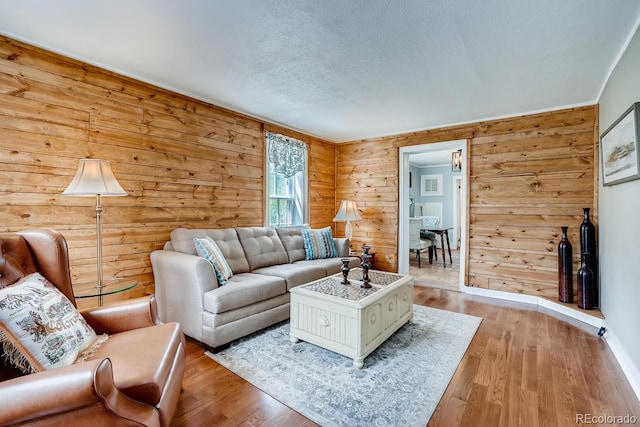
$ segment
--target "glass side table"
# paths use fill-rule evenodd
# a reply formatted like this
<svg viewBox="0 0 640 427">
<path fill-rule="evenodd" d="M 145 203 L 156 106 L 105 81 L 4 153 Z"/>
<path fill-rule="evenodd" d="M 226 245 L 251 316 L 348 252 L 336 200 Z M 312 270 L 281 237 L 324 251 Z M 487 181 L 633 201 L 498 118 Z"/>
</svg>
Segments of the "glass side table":
<svg viewBox="0 0 640 427">
<path fill-rule="evenodd" d="M 98 305 L 103 306 L 103 296 L 115 294 L 127 291 L 137 286 L 138 282 L 134 280 L 122 279 L 113 279 L 109 280 L 104 280 L 102 290 L 96 287 L 84 289 L 76 292 L 74 289 L 74 295 L 76 299 L 91 298 L 98 297 Z"/>
</svg>

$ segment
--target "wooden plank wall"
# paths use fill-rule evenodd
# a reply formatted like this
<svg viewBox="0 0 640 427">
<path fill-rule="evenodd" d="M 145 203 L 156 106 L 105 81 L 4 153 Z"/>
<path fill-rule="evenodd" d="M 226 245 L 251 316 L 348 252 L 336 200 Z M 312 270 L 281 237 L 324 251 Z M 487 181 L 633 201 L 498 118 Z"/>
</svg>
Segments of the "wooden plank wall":
<svg viewBox="0 0 640 427">
<path fill-rule="evenodd" d="M 92 287 L 95 275 L 95 215 L 93 199 L 60 196 L 73 176 L 79 157 L 107 158 L 129 196 L 105 198 L 104 235 L 105 277 L 125 277 L 139 281 L 137 289 L 109 300 L 153 293 L 153 279 L 148 253 L 164 244 L 175 227 L 221 227 L 262 225 L 263 209 L 264 130 L 282 133 L 308 142 L 310 149 L 310 223 L 312 227 L 333 226 L 332 220 L 340 199 L 356 199 L 365 220 L 354 224 L 354 249 L 365 243 L 374 247 L 378 269 L 397 270 L 398 147 L 458 139 L 469 139 L 470 180 L 468 282 L 473 286 L 546 296 L 556 295 L 556 250 L 560 225 L 570 225 L 570 238 L 576 248 L 579 244 L 577 232 L 583 207 L 592 207 L 597 183 L 597 106 L 586 107 L 340 144 L 334 144 L 148 85 L 0 36 L 0 158 L 1 230 L 16 230 L 37 227 L 53 227 L 63 232 L 69 243 L 75 287 Z M 343 236 L 345 224 L 337 224 L 336 235 Z"/>
<path fill-rule="evenodd" d="M 390 271 L 397 271 L 398 191 L 398 149 L 393 144 L 395 138 L 382 138 L 338 145 L 337 156 L 337 169 L 338 183 L 336 193 L 336 200 L 355 200 L 363 220 L 352 223 L 353 236 L 351 248 L 362 253 L 361 245 L 369 245 L 376 254 L 375 268 Z M 338 236 L 344 236 L 344 223 L 338 223 Z"/>
<path fill-rule="evenodd" d="M 338 188 L 335 199 L 355 199 L 365 220 L 355 224 L 354 247 L 366 242 L 375 248 L 377 267 L 397 271 L 398 163 L 399 147 L 461 139 L 468 139 L 469 190 L 468 223 L 468 285 L 497 290 L 557 298 L 557 249 L 562 225 L 569 225 L 569 238 L 574 248 L 574 271 L 577 271 L 579 255 L 579 230 L 583 207 L 591 207 L 597 224 L 597 211 L 593 208 L 597 187 L 597 105 L 545 113 L 359 141 L 339 145 L 337 161 Z"/>
<path fill-rule="evenodd" d="M 72 277 L 77 290 L 95 286 L 95 198 L 60 196 L 75 173 L 79 157 L 110 159 L 116 178 L 128 193 L 128 197 L 104 197 L 103 236 L 104 278 L 131 278 L 140 283 L 132 292 L 107 298 L 107 302 L 153 293 L 153 277 L 149 257 L 150 252 L 163 246 L 174 227 L 209 228 L 263 225 L 264 130 L 268 130 L 299 138 L 310 145 L 310 196 L 311 227 L 333 226 L 332 219 L 335 212 L 335 144 L 327 142 L 127 78 L 0 36 L 0 223 L 0 230 L 9 231 L 40 227 L 56 228 L 63 233 L 70 247 Z M 80 306 L 95 305 L 95 299 L 80 300 Z"/>
</svg>

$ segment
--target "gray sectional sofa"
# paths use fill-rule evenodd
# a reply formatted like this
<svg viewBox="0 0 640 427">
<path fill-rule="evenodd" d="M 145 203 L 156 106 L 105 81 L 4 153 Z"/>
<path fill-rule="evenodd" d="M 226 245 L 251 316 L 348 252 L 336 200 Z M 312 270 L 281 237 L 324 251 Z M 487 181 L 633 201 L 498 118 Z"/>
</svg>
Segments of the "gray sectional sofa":
<svg viewBox="0 0 640 427">
<path fill-rule="evenodd" d="M 289 318 L 289 290 L 293 287 L 340 272 L 342 258 L 349 256 L 349 240 L 333 238 L 339 255 L 334 258 L 307 260 L 301 228 L 244 227 L 221 229 L 175 229 L 171 234 L 171 240 L 165 244 L 164 249 L 152 252 L 151 259 L 155 281 L 155 291 L 159 318 L 165 322 L 179 322 L 185 334 L 213 348 L 221 346 L 243 336 Z M 213 267 L 206 259 L 197 255 L 194 239 L 207 237 L 213 238 L 234 274 L 224 286 L 219 286 Z M 359 267 L 360 259 L 352 257 L 350 267 Z"/>
</svg>

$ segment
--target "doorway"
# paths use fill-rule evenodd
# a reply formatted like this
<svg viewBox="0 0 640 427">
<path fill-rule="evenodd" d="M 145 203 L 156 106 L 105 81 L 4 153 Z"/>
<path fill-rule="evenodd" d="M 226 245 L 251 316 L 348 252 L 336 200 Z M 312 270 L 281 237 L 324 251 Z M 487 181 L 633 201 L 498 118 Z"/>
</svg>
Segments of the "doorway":
<svg viewBox="0 0 640 427">
<path fill-rule="evenodd" d="M 409 218 L 412 211 L 417 217 L 414 196 L 418 190 L 425 195 L 424 189 L 415 186 L 420 186 L 426 178 L 416 175 L 416 168 L 412 168 L 410 159 L 420 155 L 437 157 L 437 153 L 448 152 L 448 160 L 442 160 L 440 166 L 451 168 L 451 160 L 450 153 L 457 150 L 462 150 L 462 158 L 466 160 L 467 150 L 467 140 L 457 140 L 444 142 L 419 145 L 400 148 L 399 156 L 398 239 L 398 272 L 402 274 L 409 274 L 410 268 L 409 241 Z M 466 261 L 466 225 L 467 179 L 466 162 L 463 160 L 461 173 L 452 178 L 447 178 L 448 183 L 447 187 L 451 186 L 446 194 L 449 206 L 443 211 L 440 226 L 450 228 L 449 233 L 450 244 L 454 258 L 458 258 L 453 266 L 458 271 L 454 272 L 447 252 L 446 266 L 443 266 L 442 251 L 438 243 L 438 260 L 432 260 L 440 269 L 440 273 L 448 275 L 451 279 L 451 273 L 457 274 L 457 284 L 455 275 L 453 279 L 453 288 L 460 290 L 464 285 L 464 276 Z M 419 270 L 412 269 L 421 275 L 428 274 L 424 266 L 429 264 L 427 256 L 421 258 L 423 267 Z M 423 203 L 428 206 L 433 203 Z M 412 258 L 411 264 L 415 264 Z"/>
</svg>

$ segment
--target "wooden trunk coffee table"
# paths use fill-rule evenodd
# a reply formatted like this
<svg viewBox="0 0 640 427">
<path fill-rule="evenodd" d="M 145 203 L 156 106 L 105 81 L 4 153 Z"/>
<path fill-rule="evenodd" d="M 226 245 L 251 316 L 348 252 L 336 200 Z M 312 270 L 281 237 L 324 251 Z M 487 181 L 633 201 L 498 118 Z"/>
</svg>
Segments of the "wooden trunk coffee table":
<svg viewBox="0 0 640 427">
<path fill-rule="evenodd" d="M 350 285 L 341 284 L 343 276 L 339 274 L 320 279 L 291 289 L 290 320 L 290 338 L 293 343 L 303 340 L 351 358 L 355 367 L 359 369 L 363 367 L 364 359 L 396 331 L 413 317 L 412 291 L 414 280 L 412 276 L 369 270 L 369 280 L 372 286 L 368 289 L 361 288 L 362 269 L 356 268 L 349 272 Z"/>
</svg>

